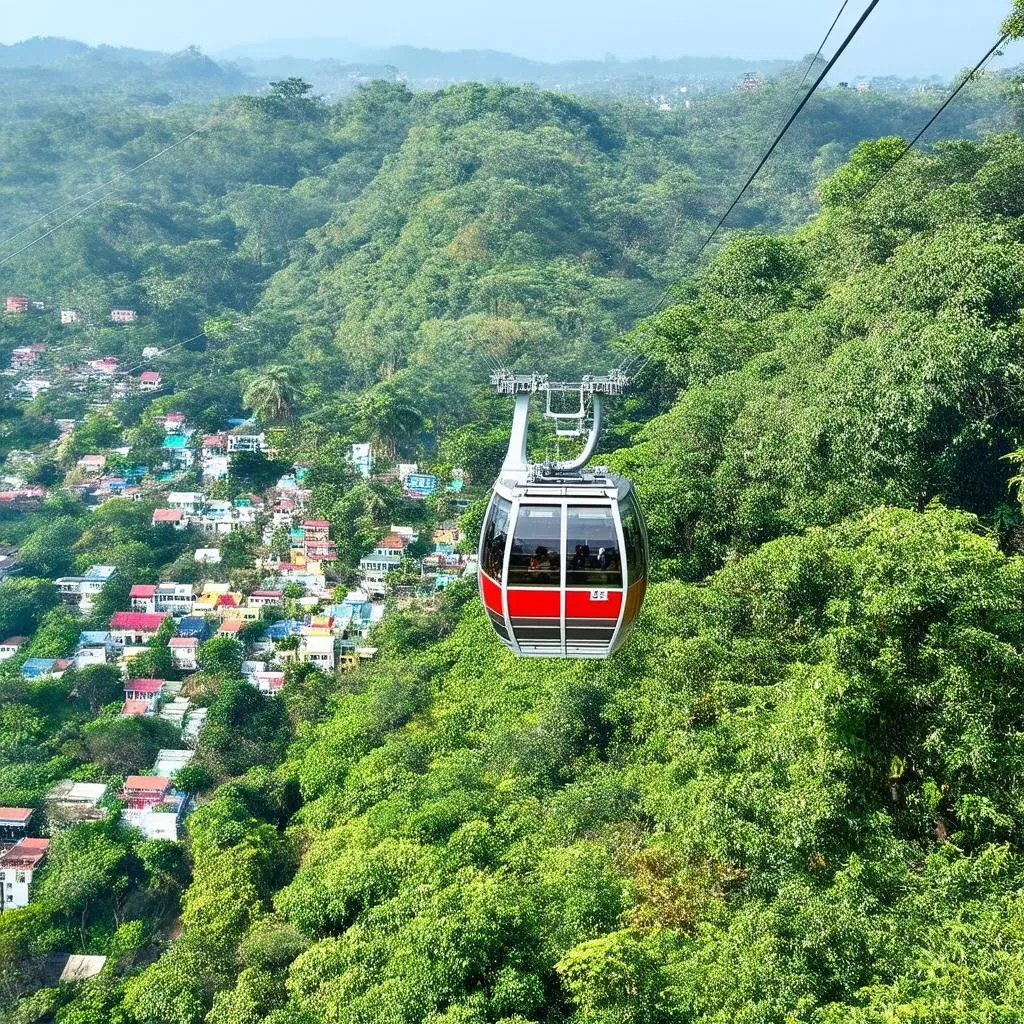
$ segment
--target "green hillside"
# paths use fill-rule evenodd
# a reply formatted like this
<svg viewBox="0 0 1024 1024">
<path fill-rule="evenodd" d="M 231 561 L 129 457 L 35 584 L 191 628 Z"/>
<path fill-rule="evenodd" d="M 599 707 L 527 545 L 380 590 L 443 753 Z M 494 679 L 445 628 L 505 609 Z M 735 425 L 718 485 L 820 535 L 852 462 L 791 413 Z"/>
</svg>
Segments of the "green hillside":
<svg viewBox="0 0 1024 1024">
<path fill-rule="evenodd" d="M 155 497 L 87 506 L 69 491 L 82 454 L 127 448 L 115 466 L 156 462 L 170 410 L 213 432 L 246 410 L 273 439 L 273 454 L 238 460 L 218 495 L 245 499 L 301 464 L 314 513 L 329 521 L 341 582 L 393 521 L 430 527 L 453 512 L 448 497 L 415 504 L 386 479 L 358 480 L 344 460 L 351 442 L 372 441 L 383 465 L 402 458 L 469 473 L 463 528 L 473 534 L 511 412 L 484 389 L 491 364 L 575 375 L 636 358 L 632 393 L 612 410 L 603 459 L 635 482 L 652 533 L 653 583 L 630 643 L 605 663 L 516 659 L 494 637 L 469 578 L 452 582 L 430 609 L 394 600 L 370 636 L 378 657 L 347 675 L 291 665 L 281 694 L 269 697 L 242 680 L 243 646 L 214 637 L 185 686 L 209 712 L 187 788 L 199 797 L 183 843 L 148 840 L 108 819 L 60 831 L 25 908 L 0 913 L 0 1018 L 13 1024 L 1006 1024 L 1024 1021 L 1024 749 L 1024 533 L 1016 475 L 1024 458 L 1024 142 L 1014 129 L 1021 93 L 996 76 L 971 86 L 928 147 L 885 172 L 938 97 L 831 89 L 818 96 L 706 260 L 692 255 L 793 98 L 793 80 L 672 110 L 475 83 L 426 94 L 379 82 L 332 106 L 295 81 L 212 108 L 58 107 L 0 128 L 0 294 L 45 299 L 45 309 L 0 319 L 0 361 L 20 345 L 45 344 L 47 373 L 88 353 L 137 368 L 150 345 L 168 390 L 103 400 L 59 387 L 0 405 L 0 454 L 29 450 L 47 494 L 29 511 L 0 514 L 0 542 L 20 545 L 25 576 L 0 582 L 0 631 L 29 637 L 24 654 L 56 657 L 129 600 L 128 583 L 200 578 L 191 535 L 151 523 Z M 162 719 L 120 716 L 121 677 L 112 666 L 36 681 L 21 674 L 23 659 L 0 668 L 0 804 L 37 806 L 58 778 L 123 780 L 180 739 Z M 56 206 L 185 134 L 198 115 L 218 123 L 117 184 L 113 195 L 15 258 L 14 232 Z M 118 568 L 89 618 L 64 610 L 50 579 L 98 561 Z M 251 531 L 224 542 L 224 581 L 248 580 L 268 547 Z M 57 985 L 51 961 L 70 950 L 108 957 L 96 978 Z M 136 662 L 141 679 L 171 673 L 167 623 Z M 113 304 L 138 310 L 137 323 L 109 325 Z M 79 323 L 60 325 L 59 308 L 81 310 Z M 77 421 L 59 442 L 57 418 Z"/>
</svg>

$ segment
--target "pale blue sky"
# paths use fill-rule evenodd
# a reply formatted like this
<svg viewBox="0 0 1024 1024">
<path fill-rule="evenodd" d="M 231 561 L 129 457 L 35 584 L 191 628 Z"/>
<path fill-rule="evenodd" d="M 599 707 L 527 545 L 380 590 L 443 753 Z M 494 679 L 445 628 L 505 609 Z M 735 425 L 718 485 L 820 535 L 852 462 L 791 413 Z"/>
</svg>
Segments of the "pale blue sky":
<svg viewBox="0 0 1024 1024">
<path fill-rule="evenodd" d="M 625 58 L 641 56 L 720 55 L 746 58 L 799 57 L 813 50 L 839 6 L 838 0 L 511 0 L 501 4 L 480 0 L 217 0 L 0 0 L 0 41 L 12 42 L 34 35 L 58 35 L 95 42 L 174 50 L 194 43 L 211 53 L 238 44 L 312 37 L 346 38 L 368 46 L 406 44 L 446 49 L 493 48 L 545 60 L 573 57 L 599 57 L 608 51 Z M 893 72 L 947 75 L 977 60 L 996 37 L 998 24 L 1009 8 L 1011 0 L 883 0 L 837 74 L 841 76 Z M 851 25 L 867 0 L 851 0 L 844 23 Z M 1022 50 L 1013 49 L 1007 60 L 1022 61 Z"/>
</svg>

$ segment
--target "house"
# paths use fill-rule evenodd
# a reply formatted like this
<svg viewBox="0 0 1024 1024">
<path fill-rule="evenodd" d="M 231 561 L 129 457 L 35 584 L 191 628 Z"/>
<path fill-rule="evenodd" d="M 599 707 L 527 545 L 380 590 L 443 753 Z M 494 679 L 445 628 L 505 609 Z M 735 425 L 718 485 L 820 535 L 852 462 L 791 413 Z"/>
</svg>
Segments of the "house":
<svg viewBox="0 0 1024 1024">
<path fill-rule="evenodd" d="M 169 612 L 175 615 L 186 614 L 192 610 L 195 598 L 191 584 L 166 581 L 157 585 L 154 597 L 155 601 L 155 612 Z"/>
<path fill-rule="evenodd" d="M 79 322 L 79 314 L 76 310 L 66 309 L 62 309 L 60 312 L 60 324 L 65 325 L 74 324 Z"/>
<path fill-rule="evenodd" d="M 273 695 L 279 693 L 283 688 L 285 681 L 285 673 L 282 671 L 257 671 L 252 674 L 250 681 L 254 685 L 262 692 Z"/>
<path fill-rule="evenodd" d="M 435 493 L 438 485 L 438 478 L 435 474 L 417 473 L 411 473 L 405 480 L 405 494 L 412 497 L 426 497 Z"/>
<path fill-rule="evenodd" d="M 121 796 L 126 806 L 122 814 L 122 820 L 127 824 L 141 830 L 147 839 L 165 839 L 176 841 L 179 837 L 179 826 L 189 806 L 187 798 L 173 790 L 171 780 L 165 775 L 153 776 L 129 776 L 126 780 Z"/>
<path fill-rule="evenodd" d="M 224 454 L 227 452 L 228 440 L 227 434 L 222 433 L 218 434 L 204 435 L 202 443 L 202 449 L 204 454 Z"/>
<path fill-rule="evenodd" d="M 113 642 L 109 632 L 104 630 L 98 631 L 82 631 L 79 636 L 78 644 L 74 658 L 74 667 L 80 670 L 91 665 L 107 663 L 113 653 Z"/>
<path fill-rule="evenodd" d="M 111 309 L 110 320 L 115 323 L 131 323 L 136 321 L 137 317 L 137 312 L 132 309 Z"/>
<path fill-rule="evenodd" d="M 23 678 L 32 680 L 54 676 L 57 659 L 36 657 L 27 659 L 22 667 L 21 674 Z"/>
<path fill-rule="evenodd" d="M 240 635 L 246 624 L 242 619 L 232 618 L 228 618 L 223 621 L 220 626 L 215 635 L 219 637 L 227 636 L 237 640 L 240 639 Z"/>
<path fill-rule="evenodd" d="M 329 672 L 335 670 L 335 639 L 333 635 L 309 634 L 304 632 L 300 637 L 298 657 L 302 661 L 310 664 L 324 672 Z"/>
<path fill-rule="evenodd" d="M 13 843 L 25 836 L 28 827 L 34 812 L 32 808 L 8 807 L 0 807 L 0 844 Z"/>
<path fill-rule="evenodd" d="M 161 444 L 161 450 L 167 457 L 173 467 L 189 469 L 193 464 L 194 456 L 188 445 L 188 436 L 178 433 L 168 433 Z"/>
<path fill-rule="evenodd" d="M 124 687 L 126 703 L 136 701 L 146 703 L 150 711 L 155 711 L 163 688 L 163 680 L 152 678 L 140 678 L 127 681 Z"/>
<path fill-rule="evenodd" d="M 197 563 L 202 564 L 214 565 L 221 563 L 221 554 L 219 548 L 198 548 L 195 552 L 194 559 Z"/>
<path fill-rule="evenodd" d="M 0 855 L 0 891 L 4 910 L 21 908 L 27 906 L 30 898 L 29 893 L 34 871 L 40 867 L 45 858 L 49 845 L 49 839 L 24 837 Z"/>
<path fill-rule="evenodd" d="M 182 618 L 178 624 L 177 631 L 177 636 L 196 638 L 201 642 L 206 640 L 210 635 L 211 628 L 204 618 L 197 615 L 191 615 Z"/>
<path fill-rule="evenodd" d="M 198 666 L 198 654 L 199 640 L 193 637 L 174 636 L 169 641 L 169 647 L 171 651 L 172 661 L 175 668 L 182 671 L 195 671 Z"/>
<path fill-rule="evenodd" d="M 160 390 L 162 383 L 162 376 L 160 372 L 156 371 L 144 371 L 139 378 L 139 391 L 143 393 L 154 392 Z"/>
<path fill-rule="evenodd" d="M 165 613 L 117 612 L 110 619 L 110 632 L 115 649 L 122 649 L 127 646 L 136 646 L 146 644 L 153 639 L 164 621 L 169 616 Z"/>
<path fill-rule="evenodd" d="M 173 411 L 166 414 L 163 421 L 166 434 L 182 434 L 185 430 L 186 416 L 182 413 L 177 411 Z"/>
<path fill-rule="evenodd" d="M 5 299 L 5 313 L 12 314 L 23 313 L 28 312 L 30 305 L 30 301 L 28 297 L 18 296 L 7 296 Z"/>
<path fill-rule="evenodd" d="M 359 568 L 364 590 L 374 595 L 382 595 L 384 591 L 384 582 L 386 575 L 400 564 L 406 547 L 406 541 L 400 534 L 392 532 L 378 542 L 371 554 L 360 559 Z"/>
<path fill-rule="evenodd" d="M 306 520 L 303 524 L 302 530 L 303 538 L 303 554 L 308 560 L 319 561 L 327 560 L 331 561 L 337 558 L 336 546 L 330 539 L 329 535 L 330 523 L 325 520 Z"/>
<path fill-rule="evenodd" d="M 256 590 L 248 597 L 248 605 L 259 608 L 263 607 L 280 605 L 283 600 L 283 590 L 277 589 L 269 589 L 265 590 Z"/>
<path fill-rule="evenodd" d="M 131 587 L 129 595 L 132 611 L 151 613 L 156 611 L 155 593 L 157 588 L 155 584 L 136 584 Z"/>
<path fill-rule="evenodd" d="M 148 361 L 161 355 L 162 351 L 159 347 L 150 345 L 151 346 L 145 346 L 142 350 L 141 355 L 144 360 Z"/>
<path fill-rule="evenodd" d="M 105 783 L 90 783 L 67 779 L 59 782 L 50 790 L 46 797 L 47 820 L 51 833 L 57 828 L 79 822 L 100 820 L 106 816 L 106 812 L 100 805 L 107 795 L 108 788 Z"/>
<path fill-rule="evenodd" d="M 240 432 L 227 434 L 228 455 L 238 452 L 263 452 L 266 448 L 266 440 L 264 432 L 256 433 Z"/>
<path fill-rule="evenodd" d="M 99 454 L 88 454 L 78 459 L 77 466 L 89 475 L 102 473 L 106 465 L 106 456 Z"/>
<path fill-rule="evenodd" d="M 111 565 L 97 565 L 90 566 L 83 576 L 60 577 L 54 580 L 54 584 L 63 602 L 77 609 L 81 614 L 86 615 L 91 613 L 95 600 L 105 584 L 115 575 L 116 567 Z"/>
<path fill-rule="evenodd" d="M 205 495 L 201 492 L 179 492 L 173 491 L 168 494 L 166 503 L 168 508 L 180 510 L 187 515 L 191 516 L 200 512 L 206 503 Z"/>
<path fill-rule="evenodd" d="M 351 460 L 356 471 L 360 475 L 365 478 L 369 478 L 372 474 L 373 470 L 373 458 L 371 445 L 367 443 L 361 444 L 353 444 L 351 451 Z"/>
<path fill-rule="evenodd" d="M 188 524 L 183 512 L 179 509 L 159 508 L 154 510 L 151 521 L 152 526 L 165 525 L 169 525 L 178 530 L 185 530 Z"/>
<path fill-rule="evenodd" d="M 14 636 L 0 642 L 0 661 L 4 661 L 14 656 L 27 641 L 27 638 L 22 636 Z"/>
<path fill-rule="evenodd" d="M 148 612 L 169 612 L 174 615 L 185 614 L 192 610 L 194 599 L 191 585 L 172 582 L 164 582 L 156 585 L 146 584 L 138 584 L 132 587 L 129 595 L 133 611 Z"/>
<path fill-rule="evenodd" d="M 153 769 L 154 775 L 167 777 L 173 779 L 175 773 L 188 764 L 195 756 L 195 751 L 190 749 L 161 749 L 158 753 Z"/>
</svg>

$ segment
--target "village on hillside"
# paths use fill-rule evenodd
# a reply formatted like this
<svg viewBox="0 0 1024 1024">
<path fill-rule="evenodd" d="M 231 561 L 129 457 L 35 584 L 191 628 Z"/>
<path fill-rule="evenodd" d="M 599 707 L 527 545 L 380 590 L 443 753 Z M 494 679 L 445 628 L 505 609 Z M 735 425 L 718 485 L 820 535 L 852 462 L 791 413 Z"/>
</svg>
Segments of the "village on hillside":
<svg viewBox="0 0 1024 1024">
<path fill-rule="evenodd" d="M 91 564 L 79 573 L 51 579 L 62 606 L 84 621 L 93 620 L 104 594 L 122 593 L 120 605 L 102 622 L 84 630 L 60 657 L 31 656 L 31 636 L 0 636 L 0 664 L 14 665 L 22 679 L 36 684 L 101 665 L 116 670 L 123 684 L 123 698 L 112 712 L 123 719 L 158 719 L 172 727 L 179 744 L 160 749 L 148 770 L 111 783 L 69 777 L 52 784 L 40 806 L 0 807 L 0 911 L 26 906 L 32 898 L 33 876 L 45 863 L 51 838 L 62 830 L 117 815 L 147 839 L 183 840 L 182 822 L 197 802 L 183 771 L 194 760 L 209 709 L 191 697 L 188 680 L 214 658 L 262 694 L 276 699 L 293 670 L 304 665 L 326 675 L 353 672 L 376 655 L 371 633 L 390 607 L 430 606 L 452 582 L 475 571 L 475 558 L 467 553 L 455 518 L 418 526 L 391 524 L 348 572 L 337 572 L 337 547 L 330 521 L 312 513 L 306 466 L 294 465 L 262 492 L 221 497 L 237 456 L 276 456 L 267 431 L 251 418 L 236 416 L 212 434 L 201 431 L 174 409 L 153 418 L 162 433 L 155 464 L 136 463 L 132 445 L 119 443 L 82 452 L 64 479 L 49 487 L 29 480 L 26 472 L 38 458 L 32 450 L 11 450 L 1 469 L 0 510 L 16 516 L 36 509 L 56 490 L 63 490 L 96 509 L 114 500 L 151 505 L 150 529 L 187 537 L 193 568 L 190 581 L 127 579 L 115 564 Z M 156 396 L 171 390 L 160 369 L 125 369 L 116 355 L 99 356 L 72 367 L 48 361 L 46 345 L 17 346 L 10 355 L 8 401 L 29 403 L 54 387 L 87 391 L 94 410 L 127 395 Z M 457 511 L 465 506 L 463 473 L 456 469 L 446 481 L 410 462 L 378 470 L 370 443 L 353 444 L 347 456 L 356 480 L 385 479 L 409 500 L 421 503 L 444 488 Z M 16 544 L 0 548 L 0 580 L 18 578 L 24 571 Z M 45 313 L 45 304 L 8 295 L 7 316 Z M 53 447 L 75 434 L 76 420 L 59 420 Z M 135 323 L 135 310 L 112 309 L 111 323 Z M 60 324 L 77 325 L 78 313 L 63 308 Z M 147 364 L 159 358 L 160 348 L 143 350 Z"/>
</svg>

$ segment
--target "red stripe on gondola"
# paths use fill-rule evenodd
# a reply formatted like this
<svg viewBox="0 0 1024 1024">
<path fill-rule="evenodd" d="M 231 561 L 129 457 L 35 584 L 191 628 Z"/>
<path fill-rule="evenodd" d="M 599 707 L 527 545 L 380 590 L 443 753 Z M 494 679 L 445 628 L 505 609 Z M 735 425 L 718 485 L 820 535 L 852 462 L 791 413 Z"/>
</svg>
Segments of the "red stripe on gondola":
<svg viewBox="0 0 1024 1024">
<path fill-rule="evenodd" d="M 566 590 L 566 619 L 582 618 L 593 619 L 618 619 L 622 603 L 622 592 L 613 590 L 605 591 L 579 590 Z M 595 599 L 595 595 L 603 595 L 603 599 Z"/>
<path fill-rule="evenodd" d="M 556 589 L 536 590 L 515 590 L 510 589 L 507 593 L 507 598 L 510 617 L 551 618 L 560 618 L 561 612 L 560 591 Z"/>
<path fill-rule="evenodd" d="M 480 577 L 482 584 L 482 590 L 483 600 L 486 607 L 500 617 L 504 616 L 504 608 L 502 598 L 502 592 L 500 586 L 481 572 Z"/>
</svg>

